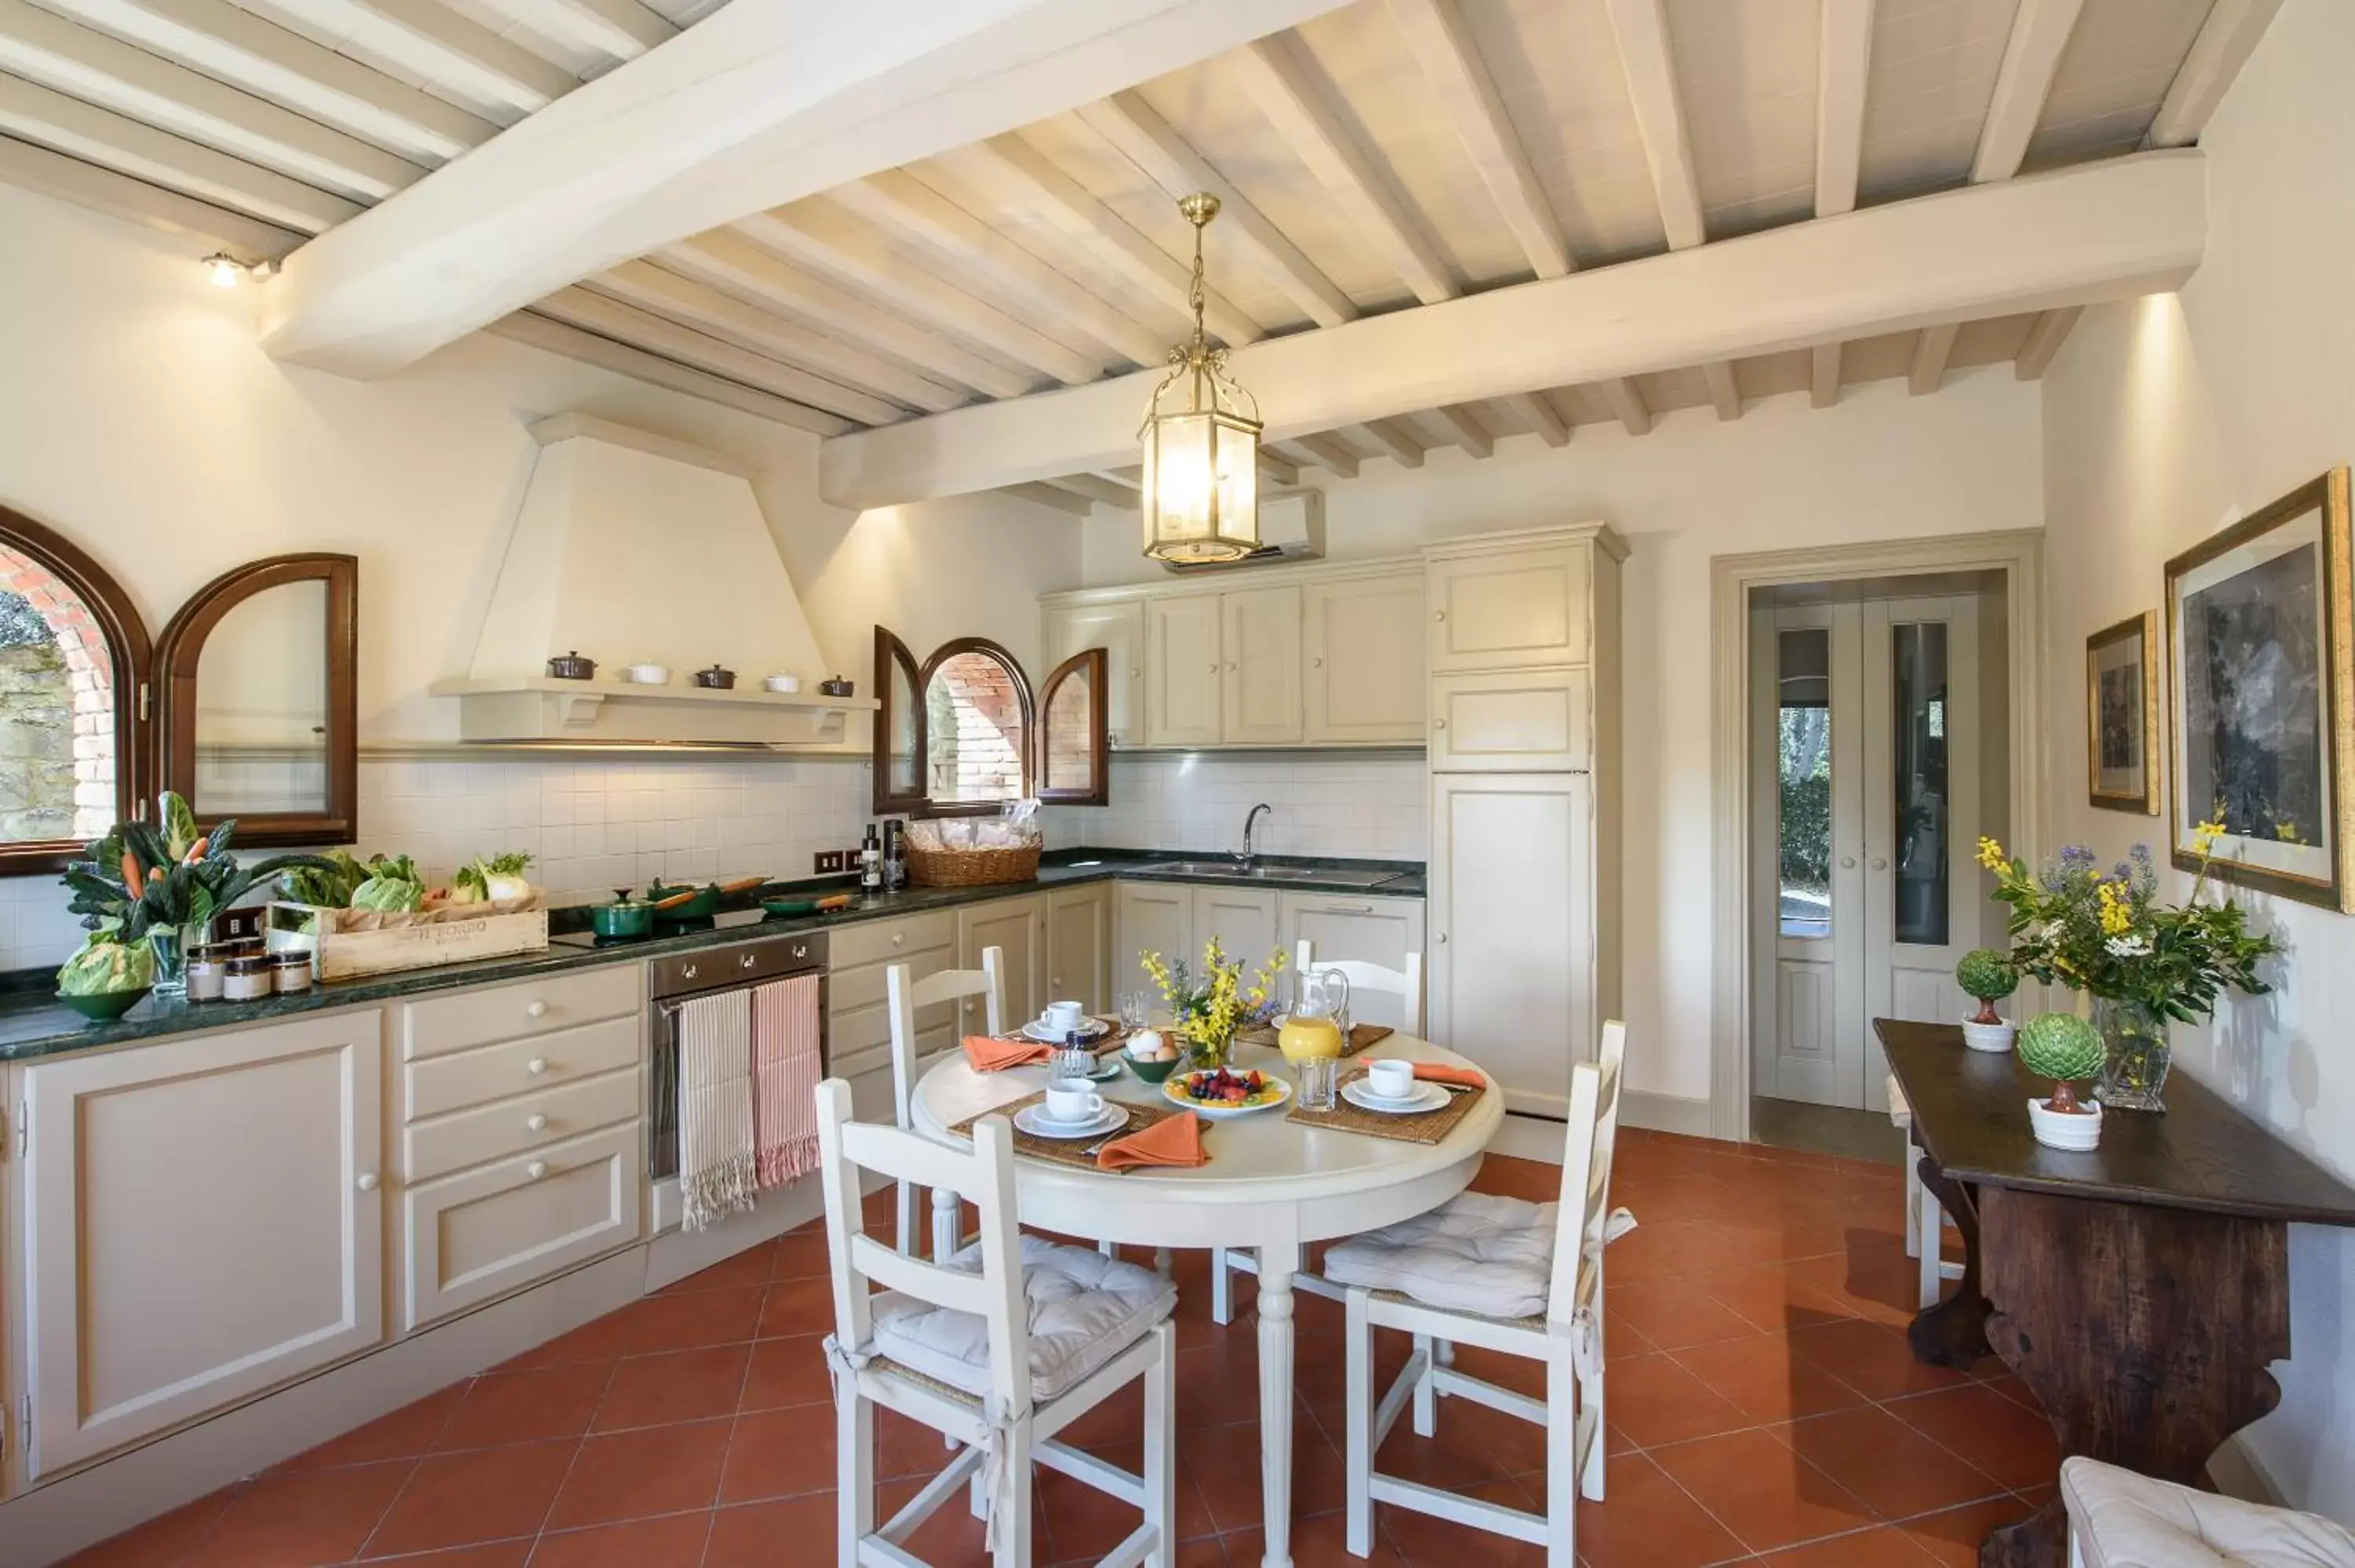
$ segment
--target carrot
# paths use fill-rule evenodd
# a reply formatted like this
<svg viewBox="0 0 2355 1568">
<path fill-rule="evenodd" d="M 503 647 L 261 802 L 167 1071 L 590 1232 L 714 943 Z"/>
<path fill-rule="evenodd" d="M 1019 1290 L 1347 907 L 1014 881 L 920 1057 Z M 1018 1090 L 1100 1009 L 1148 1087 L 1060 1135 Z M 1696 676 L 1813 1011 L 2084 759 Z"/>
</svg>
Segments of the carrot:
<svg viewBox="0 0 2355 1568">
<path fill-rule="evenodd" d="M 161 883 L 165 876 L 164 869 L 159 866 L 149 868 L 146 880 L 150 885 Z"/>
<path fill-rule="evenodd" d="M 143 881 L 135 855 L 126 849 L 122 855 L 121 869 L 126 889 L 137 889 Z"/>
<path fill-rule="evenodd" d="M 205 857 L 209 842 L 208 835 L 197 839 L 191 846 L 182 863 L 187 865 L 195 865 Z"/>
</svg>

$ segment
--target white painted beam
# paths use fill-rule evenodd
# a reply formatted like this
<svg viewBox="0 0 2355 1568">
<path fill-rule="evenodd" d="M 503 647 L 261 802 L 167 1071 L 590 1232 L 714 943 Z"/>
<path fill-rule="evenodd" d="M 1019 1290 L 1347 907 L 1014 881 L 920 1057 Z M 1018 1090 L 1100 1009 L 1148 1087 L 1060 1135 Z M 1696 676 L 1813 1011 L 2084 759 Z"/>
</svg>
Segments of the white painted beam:
<svg viewBox="0 0 2355 1568">
<path fill-rule="evenodd" d="M 1539 277 L 1557 277 L 1571 271 L 1576 265 L 1487 68 L 1455 0 L 1390 0 L 1390 10 L 1500 212 Z"/>
<path fill-rule="evenodd" d="M 344 221 L 362 210 L 355 204 L 271 170 L 22 79 L 0 74 L 0 131 L 284 228 L 313 234 Z"/>
<path fill-rule="evenodd" d="M 1138 93 L 1131 90 L 1079 109 L 1080 118 L 1122 153 L 1172 199 L 1198 191 L 1208 191 L 1220 199 L 1220 234 L 1235 234 L 1283 291 L 1317 325 L 1334 325 L 1358 317 L 1357 305 L 1214 168 Z"/>
<path fill-rule="evenodd" d="M 1052 482 L 1034 482 L 1002 487 L 1003 493 L 1062 514 L 1085 517 L 1092 511 L 1093 502 L 1087 497 L 1062 488 Z"/>
<path fill-rule="evenodd" d="M 368 8 L 452 61 L 463 78 L 478 80 L 492 95 L 527 112 L 533 112 L 575 90 L 580 82 L 570 72 L 436 0 L 368 0 Z"/>
<path fill-rule="evenodd" d="M 1618 45 L 1624 75 L 1651 175 L 1668 242 L 1673 250 L 1700 245 L 1706 237 L 1689 138 L 1669 49 L 1662 0 L 1606 0 L 1606 8 Z"/>
<path fill-rule="evenodd" d="M 1598 384 L 1603 395 L 1629 435 L 1640 436 L 1649 433 L 1653 426 L 1653 415 L 1631 377 L 1611 377 Z"/>
<path fill-rule="evenodd" d="M 1422 302 L 1428 304 L 1455 298 L 1459 291 L 1449 265 L 1404 195 L 1385 174 L 1377 168 L 1341 118 L 1331 93 L 1293 37 L 1281 35 L 1262 38 L 1231 57 L 1246 88 L 1280 136 L 1287 142 Z"/>
<path fill-rule="evenodd" d="M 976 218 L 945 196 L 904 171 L 884 171 L 864 181 L 852 182 L 829 193 L 830 198 L 864 220 L 926 244 L 1001 296 L 1016 300 L 1040 318 L 1066 324 L 1102 344 L 1109 354 L 1143 366 L 1161 363 L 1172 340 L 1141 326 L 1124 313 Z"/>
<path fill-rule="evenodd" d="M 2083 305 L 2041 312 L 2035 321 L 2015 360 L 2015 376 L 2020 380 L 2034 380 L 2041 377 L 2083 313 Z"/>
<path fill-rule="evenodd" d="M 1436 425 L 1444 433 L 1446 440 L 1476 459 L 1484 459 L 1493 454 L 1494 439 L 1467 408 L 1457 406 L 1444 406 L 1425 412 L 1423 417 Z"/>
<path fill-rule="evenodd" d="M 655 253 L 664 265 L 763 305 L 790 313 L 806 323 L 852 337 L 946 382 L 1000 397 L 1021 396 L 1038 388 L 1039 379 L 964 348 L 943 334 L 794 267 L 728 230 L 716 230 Z"/>
<path fill-rule="evenodd" d="M 1086 356 L 911 262 L 878 234 L 822 200 L 807 200 L 779 213 L 756 215 L 735 224 L 733 232 L 991 351 L 1032 366 L 1066 384 L 1093 380 L 1102 367 Z"/>
<path fill-rule="evenodd" d="M 1713 408 L 1719 420 L 1728 422 L 1739 419 L 1744 410 L 1736 367 L 1731 361 L 1712 361 L 1702 367 Z"/>
<path fill-rule="evenodd" d="M 1299 478 L 1299 466 L 1279 453 L 1272 450 L 1264 444 L 1259 449 L 1257 467 L 1262 476 L 1282 486 L 1297 484 Z"/>
<path fill-rule="evenodd" d="M 1840 390 L 1842 373 L 1842 345 L 1838 341 L 1814 344 L 1810 352 L 1810 403 L 1816 408 L 1828 408 L 1836 405 Z"/>
<path fill-rule="evenodd" d="M 1909 391 L 1915 397 L 1935 392 L 1941 383 L 1959 329 L 1957 323 L 1946 323 L 1925 327 L 1919 333 L 1908 376 Z"/>
<path fill-rule="evenodd" d="M 1141 502 L 1141 488 L 1124 484 L 1092 473 L 1080 473 L 1061 476 L 1047 482 L 1076 494 L 1091 502 L 1123 509 L 1136 509 Z"/>
<path fill-rule="evenodd" d="M 1572 437 L 1572 428 L 1543 393 L 1525 393 L 1506 396 L 1498 400 L 1514 412 L 1549 446 L 1558 448 L 1566 445 Z"/>
<path fill-rule="evenodd" d="M 2208 234 L 2204 166 L 2195 150 L 2144 154 L 1860 209 L 1834 219 L 1817 220 L 1253 344 L 1231 356 L 1233 374 L 1257 397 L 1273 440 L 1534 387 L 1600 383 L 1612 378 L 2177 288 L 2200 263 Z M 1150 376 L 1141 373 L 1082 387 L 962 409 L 830 441 L 824 455 L 824 491 L 837 503 L 880 505 L 1126 461 Z"/>
<path fill-rule="evenodd" d="M 2168 91 L 2147 133 L 2147 144 L 2158 148 L 2196 143 L 2211 116 L 2279 9 L 2280 0 L 2216 0 Z"/>
<path fill-rule="evenodd" d="M 277 258 L 301 242 L 301 234 L 32 143 L 0 135 L 0 181 L 161 232 L 186 236 L 195 243 L 190 252 L 224 250 L 247 262 Z"/>
<path fill-rule="evenodd" d="M 851 422 L 794 402 L 531 311 L 524 311 L 490 324 L 486 332 L 569 358 L 822 436 L 854 429 Z"/>
<path fill-rule="evenodd" d="M 1350 425 L 1349 429 L 1376 448 L 1379 453 L 1410 470 L 1423 466 L 1425 448 L 1412 434 L 1391 418 L 1376 418 Z"/>
<path fill-rule="evenodd" d="M 1361 461 L 1358 452 L 1330 433 L 1318 433 L 1298 437 L 1284 444 L 1287 451 L 1296 451 L 1311 461 L 1339 477 L 1351 478 L 1358 474 Z"/>
<path fill-rule="evenodd" d="M 1826 217 L 1855 209 L 1857 202 L 1867 87 L 1870 63 L 1874 0 L 1819 0 L 1819 25 L 1816 162 L 1816 215 Z"/>
<path fill-rule="evenodd" d="M 669 40 L 680 29 L 640 0 L 544 0 L 530 7 L 529 14 L 549 30 L 621 60 L 630 59 Z"/>
<path fill-rule="evenodd" d="M 988 5 L 943 5 L 936 0 L 734 0 L 671 41 L 575 90 L 483 148 L 293 255 L 264 305 L 264 345 L 275 355 L 354 375 L 382 375 L 578 279 L 704 231 L 881 170 L 974 143 L 1121 90 L 1334 8 L 1342 0 L 994 0 Z"/>
<path fill-rule="evenodd" d="M 2062 54 L 2083 5 L 2083 0 L 2019 0 L 1969 177 L 1976 183 L 2012 178 L 2019 172 L 2049 95 Z"/>
</svg>

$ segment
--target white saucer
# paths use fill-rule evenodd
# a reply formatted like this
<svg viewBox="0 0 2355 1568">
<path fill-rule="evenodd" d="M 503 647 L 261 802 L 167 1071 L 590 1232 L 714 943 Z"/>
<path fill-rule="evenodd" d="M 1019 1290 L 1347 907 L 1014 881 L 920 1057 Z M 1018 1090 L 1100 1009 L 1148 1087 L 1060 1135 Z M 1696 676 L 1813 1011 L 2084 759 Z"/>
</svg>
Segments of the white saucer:
<svg viewBox="0 0 2355 1568">
<path fill-rule="evenodd" d="M 1018 1128 L 1034 1137 L 1060 1140 L 1082 1139 L 1115 1130 L 1124 1125 L 1128 1118 L 1128 1112 L 1123 1106 L 1108 1103 L 1103 1111 L 1090 1121 L 1075 1124 L 1051 1120 L 1045 1117 L 1043 1104 L 1027 1107 L 1016 1113 L 1012 1120 Z"/>
<path fill-rule="evenodd" d="M 1023 1037 L 1037 1042 L 1050 1044 L 1062 1044 L 1067 1032 L 1054 1031 L 1041 1017 L 1026 1023 L 1020 1032 Z M 1082 1027 L 1076 1032 L 1092 1040 L 1100 1038 L 1110 1027 L 1102 1021 L 1092 1017 L 1082 1019 Z"/>
<path fill-rule="evenodd" d="M 1434 1083 L 1417 1083 L 1415 1094 L 1402 1097 L 1385 1097 L 1372 1092 L 1363 1079 L 1355 1079 L 1342 1086 L 1342 1097 L 1360 1108 L 1389 1114 L 1419 1114 L 1443 1107 L 1448 1103 L 1449 1096 L 1445 1088 Z"/>
<path fill-rule="evenodd" d="M 1073 1075 L 1085 1077 L 1088 1081 L 1101 1083 L 1119 1077 L 1122 1074 L 1122 1068 L 1118 1054 L 1098 1057 L 1096 1065 L 1085 1074 Z"/>
</svg>

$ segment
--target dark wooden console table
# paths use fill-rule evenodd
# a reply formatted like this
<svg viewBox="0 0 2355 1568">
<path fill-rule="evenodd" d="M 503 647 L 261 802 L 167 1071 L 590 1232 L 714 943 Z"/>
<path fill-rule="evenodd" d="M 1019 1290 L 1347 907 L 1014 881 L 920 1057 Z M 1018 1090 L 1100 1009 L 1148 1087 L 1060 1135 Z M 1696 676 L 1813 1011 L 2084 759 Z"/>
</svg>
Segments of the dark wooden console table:
<svg viewBox="0 0 2355 1568">
<path fill-rule="evenodd" d="M 1917 1360 L 1962 1370 L 1992 1350 L 2042 1402 L 2064 1456 L 2081 1454 L 2172 1482 L 2197 1485 L 2221 1442 L 2276 1406 L 2281 1393 L 2267 1365 L 2290 1354 L 2286 1224 L 2355 1225 L 2355 1192 L 2217 1095 L 2181 1073 L 2169 1080 L 2166 1113 L 2109 1112 L 2098 1150 L 2079 1154 L 2046 1149 L 2032 1139 L 2026 1102 L 2051 1090 L 2009 1054 L 1969 1051 L 1957 1027 L 1877 1019 L 1874 1026 L 1910 1107 L 1921 1177 L 1961 1230 L 1967 1255 L 1959 1290 L 1915 1317 L 1908 1334 Z M 2063 1568 L 2066 1519 L 2057 1494 L 2031 1517 L 1990 1533 L 1980 1549 L 1981 1568 Z"/>
</svg>

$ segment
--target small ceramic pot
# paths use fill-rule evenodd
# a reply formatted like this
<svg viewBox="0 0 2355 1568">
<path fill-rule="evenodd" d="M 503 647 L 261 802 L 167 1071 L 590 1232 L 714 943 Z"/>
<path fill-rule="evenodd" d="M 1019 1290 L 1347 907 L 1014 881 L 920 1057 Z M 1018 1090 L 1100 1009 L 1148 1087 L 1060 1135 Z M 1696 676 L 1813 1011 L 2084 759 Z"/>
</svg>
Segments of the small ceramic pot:
<svg viewBox="0 0 2355 1568">
<path fill-rule="evenodd" d="M 547 661 L 547 673 L 551 678 L 586 681 L 593 678 L 597 666 L 596 661 L 584 657 L 576 649 L 564 655 L 552 657 Z"/>
<path fill-rule="evenodd" d="M 2016 1023 L 2008 1020 L 1993 1024 L 1979 1023 L 1966 1018 L 1961 1024 L 1966 1045 L 1972 1050 L 1991 1053 L 2005 1053 L 2012 1049 L 2017 1031 Z"/>
<path fill-rule="evenodd" d="M 854 694 L 854 683 L 838 674 L 820 683 L 819 692 L 826 696 L 847 698 Z"/>
<path fill-rule="evenodd" d="M 2045 1097 L 2039 1097 L 2027 1102 L 2035 1140 L 2049 1148 L 2070 1151 L 2091 1151 L 2099 1145 L 2103 1116 L 2099 1101 L 2082 1100 L 2083 1111 L 2077 1115 L 2049 1110 Z"/>
<path fill-rule="evenodd" d="M 639 662 L 624 667 L 622 677 L 630 683 L 655 685 L 666 684 L 671 677 L 668 667 L 651 662 Z"/>
<path fill-rule="evenodd" d="M 798 676 L 783 673 L 769 675 L 763 679 L 763 686 L 770 692 L 783 694 L 797 694 L 801 689 L 802 682 Z"/>
<path fill-rule="evenodd" d="M 729 690 L 733 688 L 737 680 L 736 673 L 716 664 L 696 673 L 692 677 L 693 683 L 699 688 L 717 690 Z"/>
</svg>

